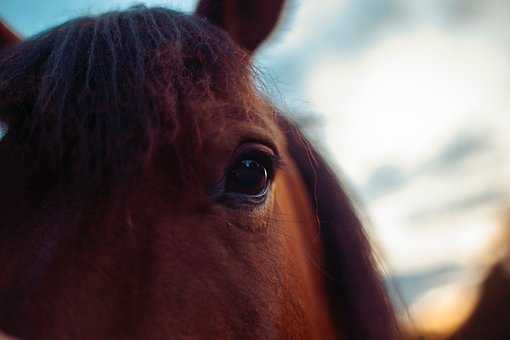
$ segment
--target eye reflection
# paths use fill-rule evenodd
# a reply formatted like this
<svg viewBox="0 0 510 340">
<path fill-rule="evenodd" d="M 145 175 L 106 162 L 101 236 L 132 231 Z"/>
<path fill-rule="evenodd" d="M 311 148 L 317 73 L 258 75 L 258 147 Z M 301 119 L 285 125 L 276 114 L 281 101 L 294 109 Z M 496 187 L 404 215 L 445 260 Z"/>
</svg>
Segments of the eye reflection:
<svg viewBox="0 0 510 340">
<path fill-rule="evenodd" d="M 268 171 L 265 166 L 256 160 L 252 159 L 242 159 L 234 164 L 227 175 L 226 182 L 226 192 L 254 196 L 263 195 L 266 191 L 269 184 L 269 176 Z"/>
</svg>

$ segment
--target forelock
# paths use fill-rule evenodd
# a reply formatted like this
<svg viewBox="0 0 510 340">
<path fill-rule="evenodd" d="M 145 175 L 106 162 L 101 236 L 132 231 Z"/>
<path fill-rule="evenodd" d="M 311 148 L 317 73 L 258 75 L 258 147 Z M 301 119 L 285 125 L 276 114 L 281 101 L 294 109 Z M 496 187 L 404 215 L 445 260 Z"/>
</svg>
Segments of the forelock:
<svg viewBox="0 0 510 340">
<path fill-rule="evenodd" d="M 123 174 L 140 171 L 162 143 L 173 146 L 176 162 L 200 146 L 199 120 L 210 120 L 222 105 L 237 106 L 247 110 L 254 95 L 248 56 L 231 41 L 225 33 L 197 17 L 161 8 L 134 7 L 126 11 L 111 12 L 95 17 L 84 17 L 70 21 L 40 34 L 7 51 L 0 56 L 0 118 L 9 125 L 9 137 L 18 148 L 29 151 L 35 170 L 43 167 L 65 181 L 78 177 L 97 184 L 108 178 L 120 178 Z M 186 145 L 177 145 L 177 135 L 188 133 Z"/>
</svg>

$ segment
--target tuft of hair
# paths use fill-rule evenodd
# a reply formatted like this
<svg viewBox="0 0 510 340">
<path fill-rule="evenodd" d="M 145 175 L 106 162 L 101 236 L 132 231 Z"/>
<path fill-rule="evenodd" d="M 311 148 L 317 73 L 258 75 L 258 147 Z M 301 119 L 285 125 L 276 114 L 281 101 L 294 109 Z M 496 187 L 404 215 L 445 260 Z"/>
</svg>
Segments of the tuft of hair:
<svg viewBox="0 0 510 340">
<path fill-rule="evenodd" d="M 71 189 L 95 187 L 143 170 L 147 163 L 162 146 L 167 147 L 182 167 L 201 145 L 202 139 L 198 126 L 201 121 L 213 121 L 215 125 L 221 126 L 221 115 L 214 115 L 223 110 L 225 105 L 241 107 L 248 111 L 255 92 L 248 56 L 222 31 L 198 17 L 158 7 L 152 8 L 137 6 L 126 10 L 75 19 L 44 32 L 16 46 L 4 50 L 0 56 L 0 120 L 8 126 L 8 132 L 2 143 L 9 143 L 11 152 L 23 155 L 34 173 L 47 173 Z"/>
</svg>

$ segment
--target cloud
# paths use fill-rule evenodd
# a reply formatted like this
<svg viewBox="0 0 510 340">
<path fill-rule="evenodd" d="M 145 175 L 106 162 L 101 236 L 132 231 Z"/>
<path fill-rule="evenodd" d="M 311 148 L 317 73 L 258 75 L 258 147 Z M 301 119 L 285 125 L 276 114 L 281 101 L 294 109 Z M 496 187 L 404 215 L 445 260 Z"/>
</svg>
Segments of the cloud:
<svg viewBox="0 0 510 340">
<path fill-rule="evenodd" d="M 441 202 L 437 205 L 413 212 L 408 215 L 406 219 L 411 224 L 418 222 L 423 223 L 424 221 L 438 219 L 444 216 L 452 215 L 465 214 L 471 210 L 480 208 L 480 206 L 500 203 L 507 199 L 509 195 L 508 192 L 496 189 L 490 189 L 488 190 L 482 191 L 467 197 L 461 197 L 453 201 L 447 203 Z"/>
<path fill-rule="evenodd" d="M 453 281 L 465 272 L 465 268 L 459 266 L 454 264 L 441 264 L 441 265 L 425 270 L 404 274 L 391 276 L 386 279 L 386 284 L 393 300 L 397 302 L 397 306 L 403 307 L 398 303 L 401 297 L 407 306 L 413 304 L 416 300 L 418 298 L 427 291 L 438 286 L 447 284 Z"/>
</svg>

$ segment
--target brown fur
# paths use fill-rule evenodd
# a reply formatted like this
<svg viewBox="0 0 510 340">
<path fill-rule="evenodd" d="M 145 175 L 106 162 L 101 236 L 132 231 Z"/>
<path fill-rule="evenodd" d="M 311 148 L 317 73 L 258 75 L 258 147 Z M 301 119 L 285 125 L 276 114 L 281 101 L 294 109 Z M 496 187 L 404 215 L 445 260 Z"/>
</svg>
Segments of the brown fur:
<svg viewBox="0 0 510 340">
<path fill-rule="evenodd" d="M 247 53 L 236 46 L 225 33 L 197 17 L 164 10 L 139 7 L 128 11 L 78 19 L 5 50 L 0 57 L 0 118 L 10 126 L 7 134 L 0 142 L 0 186 L 2 190 L 0 204 L 0 329 L 23 339 L 177 339 L 190 338 L 391 340 L 397 333 L 392 310 L 373 266 L 371 253 L 358 218 L 334 174 L 294 126 L 258 93 Z M 282 162 L 265 203 L 256 206 L 230 207 L 215 199 L 210 190 L 218 183 L 237 148 L 247 142 L 268 146 Z M 226 16 L 220 28 L 241 27 Z M 198 8 L 208 8 L 204 1 Z"/>
</svg>

